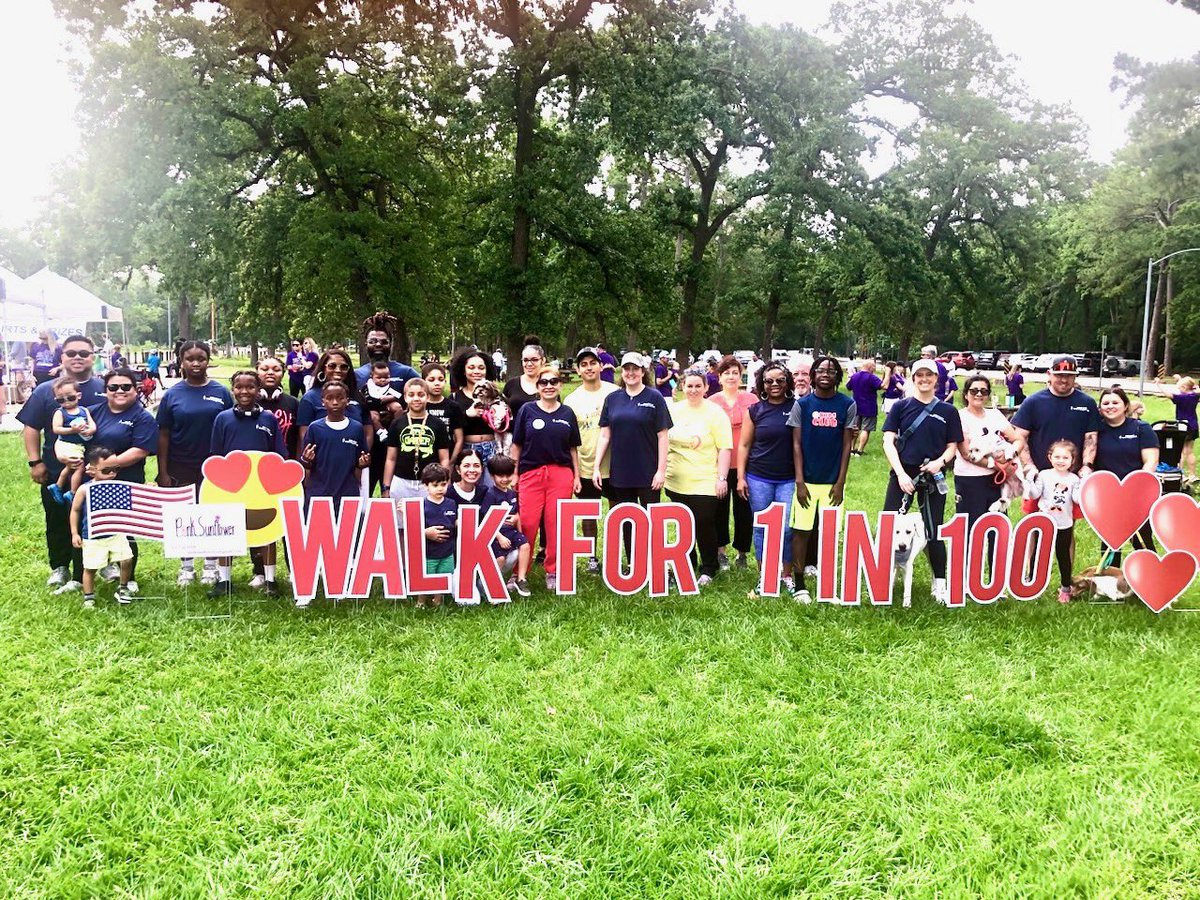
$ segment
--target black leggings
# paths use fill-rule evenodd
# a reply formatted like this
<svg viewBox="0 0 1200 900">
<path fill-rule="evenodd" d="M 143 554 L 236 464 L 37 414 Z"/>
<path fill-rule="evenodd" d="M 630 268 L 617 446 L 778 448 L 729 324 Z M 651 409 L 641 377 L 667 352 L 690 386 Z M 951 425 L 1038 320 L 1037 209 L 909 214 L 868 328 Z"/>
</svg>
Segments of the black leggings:
<svg viewBox="0 0 1200 900">
<path fill-rule="evenodd" d="M 1002 485 L 996 483 L 992 475 L 955 475 L 954 482 L 956 493 L 956 513 L 966 513 L 968 517 L 968 525 L 973 526 L 976 521 L 989 511 L 990 506 L 999 500 L 1001 495 Z"/>
<path fill-rule="evenodd" d="M 699 550 L 700 563 L 699 568 L 700 574 L 715 577 L 719 569 L 717 526 L 717 513 L 719 502 L 715 496 L 681 494 L 668 490 L 667 495 L 671 500 L 686 506 L 692 511 L 695 522 L 695 544 L 690 552 L 693 566 L 697 565 L 697 547 Z"/>
<path fill-rule="evenodd" d="M 733 523 L 732 546 L 738 552 L 748 554 L 752 547 L 752 512 L 748 501 L 740 496 L 737 491 L 737 483 L 738 473 L 736 469 L 730 469 L 727 477 L 728 491 L 725 497 L 717 499 L 716 524 L 716 539 L 719 547 L 727 547 L 731 542 L 729 520 L 732 506 Z"/>
<path fill-rule="evenodd" d="M 926 550 L 934 578 L 942 579 L 946 578 L 947 562 L 947 554 L 943 543 L 937 536 L 937 528 L 944 522 L 946 496 L 935 490 L 918 490 L 912 495 L 907 497 L 901 489 L 894 471 L 889 474 L 884 507 L 884 511 L 898 511 L 904 508 L 911 512 L 916 505 L 926 506 L 929 512 L 922 517 L 927 523 L 932 521 L 932 532 L 926 527 Z M 911 478 L 915 478 L 919 472 L 919 467 L 906 467 L 905 471 Z"/>
<path fill-rule="evenodd" d="M 1061 586 L 1069 589 L 1072 583 L 1073 553 L 1073 546 L 1074 532 L 1073 527 L 1057 530 L 1055 540 L 1055 557 L 1059 569 Z"/>
<path fill-rule="evenodd" d="M 648 487 L 618 487 L 610 484 L 608 487 L 610 508 L 621 503 L 635 503 L 646 508 L 652 503 L 660 502 L 660 492 Z M 631 558 L 632 526 L 622 528 L 622 543 L 627 560 Z"/>
<path fill-rule="evenodd" d="M 1154 539 L 1151 523 L 1148 521 L 1131 537 L 1130 542 L 1134 549 L 1147 549 L 1157 552 L 1157 548 Z M 1109 565 L 1115 567 L 1121 567 L 1122 554 L 1119 548 L 1114 553 Z M 1101 558 L 1111 550 L 1105 543 L 1101 541 Z"/>
</svg>

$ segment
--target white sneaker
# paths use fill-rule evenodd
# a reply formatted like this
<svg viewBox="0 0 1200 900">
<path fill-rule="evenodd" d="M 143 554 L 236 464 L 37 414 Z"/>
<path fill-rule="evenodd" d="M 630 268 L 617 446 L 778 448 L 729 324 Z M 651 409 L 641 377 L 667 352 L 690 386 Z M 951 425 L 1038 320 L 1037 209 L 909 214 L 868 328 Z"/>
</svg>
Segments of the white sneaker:
<svg viewBox="0 0 1200 900">
<path fill-rule="evenodd" d="M 300 609 L 304 609 L 308 608 L 312 600 L 308 598 L 297 598 L 295 602 L 296 608 Z"/>
<path fill-rule="evenodd" d="M 219 579 L 218 573 L 215 568 L 204 568 L 201 573 L 200 578 L 200 583 L 203 585 L 215 585 Z"/>
<path fill-rule="evenodd" d="M 793 599 L 798 603 L 805 605 L 810 605 L 814 602 L 810 592 L 806 589 L 801 588 L 793 592 Z"/>
<path fill-rule="evenodd" d="M 697 580 L 697 586 L 702 587 L 708 586 L 713 581 L 712 577 L 706 574 L 701 574 Z"/>
<path fill-rule="evenodd" d="M 53 569 L 46 582 L 46 586 L 51 587 L 57 587 L 65 583 L 69 578 L 69 571 L 68 567 L 64 566 Z"/>
<path fill-rule="evenodd" d="M 140 586 L 136 580 L 131 579 L 127 584 L 128 591 L 131 595 L 135 595 L 139 592 Z"/>
<path fill-rule="evenodd" d="M 95 604 L 94 599 L 84 599 L 82 606 L 83 609 L 88 610 L 95 609 Z"/>
<path fill-rule="evenodd" d="M 601 565 L 600 560 L 596 557 L 589 557 L 586 563 L 586 572 L 590 574 L 598 574 L 601 570 Z"/>
<path fill-rule="evenodd" d="M 51 593 L 55 595 L 63 595 L 79 591 L 82 587 L 81 582 L 72 579 L 66 581 Z"/>
<path fill-rule="evenodd" d="M 933 600 L 941 605 L 948 606 L 949 602 L 949 593 L 947 584 L 945 579 L 934 578 L 932 589 Z"/>
<path fill-rule="evenodd" d="M 98 572 L 98 576 L 106 582 L 111 582 L 116 581 L 119 576 L 120 572 L 118 565 L 114 564 L 110 564 L 101 568 Z"/>
<path fill-rule="evenodd" d="M 260 589 L 265 585 L 266 581 L 265 575 L 257 574 L 252 577 L 248 583 L 248 587 L 255 589 Z"/>
<path fill-rule="evenodd" d="M 781 586 L 790 592 L 794 592 L 795 586 L 794 578 L 789 575 L 787 576 L 783 576 L 781 580 Z"/>
<path fill-rule="evenodd" d="M 812 565 L 804 567 L 804 575 L 810 578 L 814 578 L 818 576 L 818 570 L 816 566 L 810 566 Z"/>
<path fill-rule="evenodd" d="M 194 570 L 189 568 L 181 568 L 177 578 L 177 585 L 181 587 L 187 586 L 193 584 L 197 578 Z"/>
</svg>

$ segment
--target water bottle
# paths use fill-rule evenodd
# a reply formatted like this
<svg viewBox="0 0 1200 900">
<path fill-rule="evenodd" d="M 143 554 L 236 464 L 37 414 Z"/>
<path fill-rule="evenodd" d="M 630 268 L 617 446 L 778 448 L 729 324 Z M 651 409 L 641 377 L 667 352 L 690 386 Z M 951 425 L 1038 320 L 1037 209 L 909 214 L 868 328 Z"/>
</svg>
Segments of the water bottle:
<svg viewBox="0 0 1200 900">
<path fill-rule="evenodd" d="M 944 473 L 941 471 L 937 471 L 933 476 L 936 489 L 940 494 L 944 495 L 948 493 L 948 488 Z"/>
</svg>

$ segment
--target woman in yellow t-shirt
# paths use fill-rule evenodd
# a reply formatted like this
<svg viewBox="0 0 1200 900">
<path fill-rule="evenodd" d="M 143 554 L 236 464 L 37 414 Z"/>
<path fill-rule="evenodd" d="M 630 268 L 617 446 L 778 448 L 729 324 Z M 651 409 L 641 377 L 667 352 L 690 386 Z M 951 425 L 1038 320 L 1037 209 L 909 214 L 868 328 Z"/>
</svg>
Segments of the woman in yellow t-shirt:
<svg viewBox="0 0 1200 900">
<path fill-rule="evenodd" d="M 683 400 L 671 404 L 672 426 L 667 434 L 669 440 L 665 488 L 669 498 L 688 507 L 693 513 L 700 559 L 700 586 L 708 585 L 718 572 L 717 514 L 720 500 L 729 492 L 727 480 L 733 444 L 729 418 L 718 406 L 705 398 L 708 384 L 705 372 L 690 369 L 684 376 Z M 696 548 L 692 549 L 693 566 L 696 561 Z"/>
</svg>

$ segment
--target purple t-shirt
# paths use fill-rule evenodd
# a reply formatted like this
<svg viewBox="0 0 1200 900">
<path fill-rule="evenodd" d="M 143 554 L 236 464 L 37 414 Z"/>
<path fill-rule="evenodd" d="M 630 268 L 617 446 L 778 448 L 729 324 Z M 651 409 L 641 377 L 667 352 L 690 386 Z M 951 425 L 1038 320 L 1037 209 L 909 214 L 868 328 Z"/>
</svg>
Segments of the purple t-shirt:
<svg viewBox="0 0 1200 900">
<path fill-rule="evenodd" d="M 852 374 L 847 383 L 848 388 L 855 401 L 858 416 L 862 418 L 872 418 L 878 416 L 878 405 L 877 394 L 882 385 L 882 381 L 873 372 L 859 371 Z"/>
<path fill-rule="evenodd" d="M 894 374 L 890 374 L 883 395 L 885 400 L 899 399 L 903 397 L 903 390 L 906 383 L 904 377 Z"/>
<path fill-rule="evenodd" d="M 1197 405 L 1200 400 L 1200 392 L 1186 392 L 1173 395 L 1172 400 L 1175 406 L 1177 419 L 1187 422 L 1188 428 L 1193 432 L 1197 431 Z"/>
<path fill-rule="evenodd" d="M 616 363 L 616 358 L 605 350 L 599 352 L 599 360 L 602 366 L 613 366 L 613 368 L 603 368 L 600 377 L 602 382 L 614 383 L 614 379 Z"/>
<path fill-rule="evenodd" d="M 1023 397 L 1024 395 L 1022 387 L 1024 382 L 1023 374 L 1015 372 L 1006 377 L 1006 385 L 1009 394 L 1015 397 Z"/>
<path fill-rule="evenodd" d="M 673 388 L 669 380 L 660 385 L 656 384 L 659 393 L 664 397 L 669 399 L 673 397 Z M 661 363 L 656 363 L 654 369 L 656 380 L 666 378 L 669 373 L 668 367 Z"/>
</svg>

